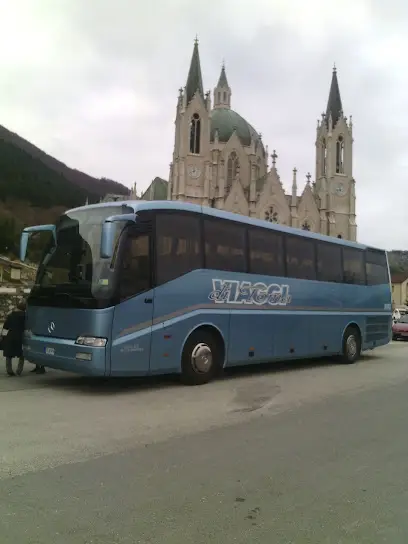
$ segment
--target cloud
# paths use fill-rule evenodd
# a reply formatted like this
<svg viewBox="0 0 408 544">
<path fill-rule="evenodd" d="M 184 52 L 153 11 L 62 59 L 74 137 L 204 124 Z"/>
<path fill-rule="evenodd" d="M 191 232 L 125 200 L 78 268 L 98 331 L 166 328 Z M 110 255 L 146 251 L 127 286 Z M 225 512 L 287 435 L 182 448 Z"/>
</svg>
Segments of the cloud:
<svg viewBox="0 0 408 544">
<path fill-rule="evenodd" d="M 91 93 L 86 96 L 80 108 L 83 118 L 95 121 L 116 120 L 120 122 L 122 118 L 135 117 L 142 120 L 151 118 L 155 113 L 156 110 L 154 101 L 147 95 L 138 95 L 132 87 L 126 88 L 114 85 L 110 88 Z"/>
<path fill-rule="evenodd" d="M 167 178 L 174 140 L 174 119 L 178 88 L 185 84 L 195 33 L 200 36 L 200 50 L 205 88 L 212 90 L 218 78 L 221 61 L 225 57 L 234 108 L 262 133 L 264 142 L 277 151 L 279 171 L 286 187 L 290 187 L 292 167 L 298 167 L 300 183 L 308 171 L 314 172 L 316 122 L 326 105 L 333 62 L 337 64 L 344 109 L 354 120 L 354 168 L 356 181 L 359 240 L 380 246 L 408 248 L 404 221 L 408 200 L 405 178 L 408 106 L 405 55 L 408 43 L 405 31 L 408 20 L 408 7 L 400 0 L 391 0 L 385 4 L 380 0 L 344 0 L 339 4 L 317 0 L 254 0 L 247 2 L 220 0 L 214 10 L 206 4 L 192 4 L 186 0 L 156 1 L 140 6 L 132 0 L 98 0 L 97 4 L 78 0 L 0 0 L 0 48 L 8 54 L 1 57 L 0 122 L 70 165 L 97 176 L 107 176 L 130 185 L 136 180 L 141 190 L 157 175 Z"/>
</svg>

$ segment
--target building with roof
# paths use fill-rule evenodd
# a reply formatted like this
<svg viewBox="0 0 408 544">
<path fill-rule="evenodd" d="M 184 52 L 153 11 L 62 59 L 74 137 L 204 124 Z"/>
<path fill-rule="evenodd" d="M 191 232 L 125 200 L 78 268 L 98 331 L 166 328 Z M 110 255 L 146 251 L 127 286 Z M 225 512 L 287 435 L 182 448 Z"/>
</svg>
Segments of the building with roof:
<svg viewBox="0 0 408 544">
<path fill-rule="evenodd" d="M 353 145 L 352 120 L 344 117 L 336 68 L 333 72 L 326 112 L 317 123 L 315 177 L 307 173 L 305 187 L 299 193 L 296 167 L 293 171 L 292 190 L 290 194 L 285 193 L 277 168 L 277 152 L 273 151 L 269 165 L 268 147 L 263 143 L 261 135 L 238 113 L 231 108 L 232 91 L 227 78 L 226 69 L 223 64 L 218 82 L 214 90 L 212 103 L 210 92 L 204 92 L 198 44 L 196 39 L 185 88 L 180 88 L 176 109 L 174 150 L 167 187 L 167 199 L 186 201 L 226 210 L 345 239 L 356 240 L 355 183 L 352 172 L 352 157 Z"/>
<path fill-rule="evenodd" d="M 105 197 L 101 198 L 99 202 L 111 202 L 129 200 L 167 200 L 168 185 L 167 181 L 159 177 L 155 177 L 150 184 L 146 190 L 140 195 L 138 195 L 137 186 L 135 182 L 130 190 L 129 195 L 125 196 L 122 194 L 114 194 L 110 193 L 105 195 Z M 85 203 L 88 204 L 88 199 Z"/>
<path fill-rule="evenodd" d="M 391 274 L 392 294 L 392 299 L 393 307 L 396 308 L 403 309 L 407 307 L 408 299 L 408 272 L 400 272 Z"/>
</svg>

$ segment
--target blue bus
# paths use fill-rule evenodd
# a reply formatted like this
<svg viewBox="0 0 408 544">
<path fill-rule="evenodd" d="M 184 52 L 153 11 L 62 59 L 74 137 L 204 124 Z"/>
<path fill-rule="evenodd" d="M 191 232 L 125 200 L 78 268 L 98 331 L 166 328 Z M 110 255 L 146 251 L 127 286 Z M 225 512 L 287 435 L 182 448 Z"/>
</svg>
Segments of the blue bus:
<svg viewBox="0 0 408 544">
<path fill-rule="evenodd" d="M 337 356 L 345 363 L 354 363 L 363 351 L 387 344 L 391 340 L 392 315 L 390 278 L 386 252 L 363 245 L 193 204 L 170 201 L 125 201 L 84 206 L 65 212 L 55 224 L 27 227 L 21 235 L 21 260 L 25 259 L 30 236 L 37 232 L 49 231 L 49 241 L 41 260 L 35 283 L 29 295 L 24 346 L 25 357 L 29 362 L 84 375 L 119 377 L 179 373 L 186 384 L 208 383 L 222 368 L 270 361 Z"/>
</svg>

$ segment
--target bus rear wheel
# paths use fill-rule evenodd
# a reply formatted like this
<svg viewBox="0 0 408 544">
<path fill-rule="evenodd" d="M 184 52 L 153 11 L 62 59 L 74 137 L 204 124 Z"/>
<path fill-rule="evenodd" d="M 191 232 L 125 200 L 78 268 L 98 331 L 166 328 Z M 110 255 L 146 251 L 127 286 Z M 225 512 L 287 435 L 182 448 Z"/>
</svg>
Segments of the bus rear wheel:
<svg viewBox="0 0 408 544">
<path fill-rule="evenodd" d="M 341 357 L 341 361 L 345 364 L 352 364 L 356 362 L 360 357 L 361 353 L 361 336 L 359 330 L 355 326 L 351 326 L 346 329 L 343 338 L 343 348 Z"/>
<path fill-rule="evenodd" d="M 196 330 L 190 335 L 185 344 L 182 355 L 181 367 L 181 376 L 182 382 L 188 385 L 201 385 L 207 383 L 213 379 L 219 371 L 222 363 L 221 358 L 222 351 L 214 334 L 207 330 Z"/>
</svg>

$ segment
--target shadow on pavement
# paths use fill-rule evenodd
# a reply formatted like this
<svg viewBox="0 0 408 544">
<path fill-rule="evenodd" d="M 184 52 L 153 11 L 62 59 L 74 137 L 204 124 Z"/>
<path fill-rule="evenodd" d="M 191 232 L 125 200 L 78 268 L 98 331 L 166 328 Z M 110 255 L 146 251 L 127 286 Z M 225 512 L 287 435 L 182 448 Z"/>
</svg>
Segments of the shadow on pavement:
<svg viewBox="0 0 408 544">
<path fill-rule="evenodd" d="M 151 376 L 147 377 L 105 378 L 83 377 L 52 370 L 43 376 L 36 376 L 36 381 L 40 378 L 43 385 L 55 389 L 63 389 L 78 393 L 97 395 L 118 395 L 140 391 L 166 389 L 174 387 L 182 387 L 178 375 Z M 237 380 L 283 372 L 298 372 L 302 370 L 332 366 L 343 366 L 330 357 L 321 359 L 281 361 L 268 363 L 247 365 L 226 369 L 216 381 Z M 361 361 L 373 361 L 382 357 L 374 353 L 362 356 Z M 202 387 L 211 387 L 211 384 Z M 346 369 L 348 365 L 344 365 Z"/>
</svg>

